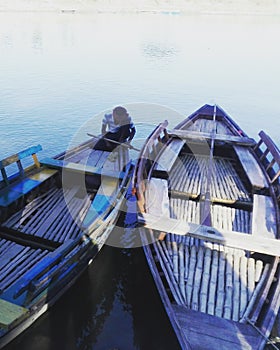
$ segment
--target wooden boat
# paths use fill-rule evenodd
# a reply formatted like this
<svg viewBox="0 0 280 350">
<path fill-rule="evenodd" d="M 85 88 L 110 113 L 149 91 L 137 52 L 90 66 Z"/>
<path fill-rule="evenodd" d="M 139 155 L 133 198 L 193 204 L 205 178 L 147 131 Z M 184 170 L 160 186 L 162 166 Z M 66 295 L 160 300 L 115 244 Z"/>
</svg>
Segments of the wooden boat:
<svg viewBox="0 0 280 350">
<path fill-rule="evenodd" d="M 128 147 L 119 147 L 112 153 L 93 150 L 94 141 L 90 140 L 53 158 L 48 158 L 38 161 L 37 152 L 43 148 L 39 145 L 28 149 L 3 159 L 0 163 L 2 178 L 0 185 L 0 209 L 1 213 L 0 240 L 0 349 L 29 326 L 53 304 L 78 278 L 102 247 L 116 222 L 126 186 L 129 180 L 130 164 L 128 160 Z M 34 164 L 24 167 L 23 162 L 32 156 Z M 8 169 L 13 166 L 17 167 L 15 174 L 9 174 Z"/>
<path fill-rule="evenodd" d="M 279 230 L 279 210 L 280 192 L 279 177 L 280 155 L 279 150 L 266 133 L 260 132 L 260 140 L 256 142 L 247 136 L 233 120 L 218 106 L 205 105 L 184 120 L 171 131 L 167 131 L 167 120 L 159 125 L 149 137 L 143 147 L 135 168 L 133 186 L 138 200 L 140 231 L 147 260 L 163 303 L 182 349 L 255 349 L 263 349 L 270 335 L 280 305 L 279 260 L 280 251 Z"/>
</svg>

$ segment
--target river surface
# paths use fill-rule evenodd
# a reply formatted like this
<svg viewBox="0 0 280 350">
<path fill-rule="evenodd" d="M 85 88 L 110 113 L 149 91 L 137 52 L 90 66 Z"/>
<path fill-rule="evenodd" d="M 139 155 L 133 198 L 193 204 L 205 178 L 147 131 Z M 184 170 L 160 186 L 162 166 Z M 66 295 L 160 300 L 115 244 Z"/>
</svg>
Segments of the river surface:
<svg viewBox="0 0 280 350">
<path fill-rule="evenodd" d="M 103 113 L 120 104 L 127 107 L 137 127 L 134 145 L 140 146 L 144 138 L 158 122 L 168 119 L 171 127 L 205 103 L 218 103 L 251 136 L 256 138 L 260 129 L 264 130 L 280 145 L 280 44 L 280 16 L 187 15 L 173 14 L 132 14 L 24 13 L 0 13 L 0 159 L 33 145 L 41 144 L 43 148 L 38 157 L 52 156 L 87 138 L 86 132 L 98 133 Z M 32 327 L 8 346 L 7 350 L 17 349 L 26 350 L 81 349 L 128 350 L 177 349 L 178 345 L 161 304 L 143 255 L 141 248 L 116 248 L 107 245 L 80 279 L 52 309 L 38 320 Z M 126 231 L 123 245 L 129 247 L 129 237 Z"/>
</svg>

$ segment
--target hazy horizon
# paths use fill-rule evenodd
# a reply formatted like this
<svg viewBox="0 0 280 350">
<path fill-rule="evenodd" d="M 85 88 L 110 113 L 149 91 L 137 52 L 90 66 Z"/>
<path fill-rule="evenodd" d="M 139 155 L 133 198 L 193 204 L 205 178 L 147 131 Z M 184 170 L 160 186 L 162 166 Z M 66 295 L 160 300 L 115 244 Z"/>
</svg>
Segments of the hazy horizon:
<svg viewBox="0 0 280 350">
<path fill-rule="evenodd" d="M 1 0 L 0 5 L 0 12 L 22 11 L 41 12 L 51 12 L 55 11 L 62 12 L 130 12 L 160 12 L 164 11 L 168 12 L 189 13 L 220 13 L 257 14 L 263 14 L 276 15 L 280 13 L 280 0 L 269 0 L 265 1 L 249 0 L 203 0 L 199 1 L 191 0 L 141 0 L 116 0 L 113 2 L 109 0 L 51 0 L 47 1 L 43 0 Z"/>
</svg>

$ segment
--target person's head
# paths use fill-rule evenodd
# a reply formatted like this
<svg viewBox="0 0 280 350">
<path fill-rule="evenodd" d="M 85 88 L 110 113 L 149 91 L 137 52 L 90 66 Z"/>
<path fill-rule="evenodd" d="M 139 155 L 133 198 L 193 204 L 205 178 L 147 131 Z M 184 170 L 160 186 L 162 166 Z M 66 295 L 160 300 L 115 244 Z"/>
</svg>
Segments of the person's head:
<svg viewBox="0 0 280 350">
<path fill-rule="evenodd" d="M 128 117 L 129 115 L 127 111 L 124 107 L 120 106 L 118 106 L 113 109 L 113 118 L 115 123 L 121 125 L 126 124 L 128 121 Z"/>
</svg>

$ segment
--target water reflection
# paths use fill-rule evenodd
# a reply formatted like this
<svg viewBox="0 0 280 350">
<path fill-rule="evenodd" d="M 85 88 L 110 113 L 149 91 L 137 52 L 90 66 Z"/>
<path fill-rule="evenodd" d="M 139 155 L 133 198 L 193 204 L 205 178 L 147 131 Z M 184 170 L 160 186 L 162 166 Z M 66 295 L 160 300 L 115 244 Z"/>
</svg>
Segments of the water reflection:
<svg viewBox="0 0 280 350">
<path fill-rule="evenodd" d="M 142 49 L 143 49 L 144 54 L 149 58 L 156 61 L 161 60 L 165 61 L 166 60 L 170 61 L 172 58 L 178 54 L 178 50 L 176 48 L 169 45 L 157 43 L 147 43 L 145 44 L 144 44 Z"/>
<path fill-rule="evenodd" d="M 34 31 L 32 39 L 32 48 L 37 51 L 41 51 L 43 48 L 43 44 L 42 33 L 39 27 L 38 29 L 37 27 L 36 31 Z"/>
<path fill-rule="evenodd" d="M 65 350 L 84 349 L 105 350 L 116 349 L 127 350 L 140 349 L 144 350 L 151 349 L 179 349 L 177 341 L 161 304 L 160 299 L 155 288 L 141 248 L 133 249 L 121 249 L 105 246 L 94 262 L 78 281 L 52 309 L 38 320 L 32 327 L 6 347 L 5 350 L 33 350 L 49 350 L 58 349 Z"/>
</svg>

